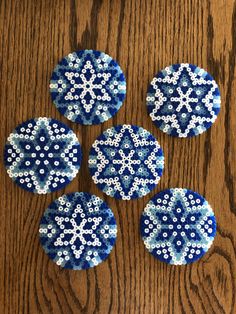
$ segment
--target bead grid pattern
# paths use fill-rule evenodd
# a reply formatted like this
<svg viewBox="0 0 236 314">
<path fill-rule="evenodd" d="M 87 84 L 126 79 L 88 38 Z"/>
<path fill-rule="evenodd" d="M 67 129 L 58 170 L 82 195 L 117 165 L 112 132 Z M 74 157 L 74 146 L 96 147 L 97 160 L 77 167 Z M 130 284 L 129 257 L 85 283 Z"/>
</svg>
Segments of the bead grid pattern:
<svg viewBox="0 0 236 314">
<path fill-rule="evenodd" d="M 121 69 L 117 63 L 108 55 L 102 52 L 91 50 L 83 50 L 71 53 L 60 62 L 56 67 L 52 75 L 50 83 L 50 89 L 53 101 L 60 112 L 70 120 L 77 123 L 89 125 L 102 123 L 110 118 L 118 111 L 121 106 L 126 94 L 126 85 L 125 78 Z"/>
<path fill-rule="evenodd" d="M 216 233 L 216 222 L 214 214 L 208 202 L 200 195 L 190 190 L 178 188 L 163 191 L 152 198 L 146 206 L 141 217 L 141 234 L 145 245 L 149 252 L 155 257 L 167 263 L 177 265 L 185 264 L 193 262 L 200 258 L 208 250 L 212 243 Z"/>
<path fill-rule="evenodd" d="M 81 159 L 81 148 L 78 139 L 71 129 L 64 124 L 54 119 L 40 117 L 26 121 L 20 125 L 11 133 L 5 146 L 4 159 L 8 174 L 17 184 L 26 190 L 41 194 L 48 193 L 60 189 L 69 183 L 76 175 L 80 167 Z"/>
<path fill-rule="evenodd" d="M 146 101 L 149 114 L 154 123 L 164 132 L 170 135 L 180 137 L 191 137 L 202 133 L 214 123 L 220 110 L 220 93 L 217 85 L 213 78 L 204 70 L 194 65 L 181 63 L 167 67 L 156 75 L 153 79 L 148 90 Z"/>
<path fill-rule="evenodd" d="M 99 136 L 92 146 L 89 157 L 89 166 L 90 172 L 94 181 L 106 194 L 119 199 L 128 200 L 144 196 L 152 190 L 159 181 L 163 171 L 164 163 L 164 156 L 159 144 L 155 138 L 146 130 L 140 127 L 129 125 L 119 125 L 106 130 Z"/>
<path fill-rule="evenodd" d="M 42 245 L 45 251 L 52 260 L 58 265 L 64 268 L 77 270 L 90 268 L 95 266 L 102 262 L 110 253 L 116 241 L 117 229 L 116 221 L 112 212 L 105 202 L 98 197 L 87 193 L 80 192 L 64 195 L 54 201 L 45 212 L 40 224 L 39 234 Z"/>
</svg>

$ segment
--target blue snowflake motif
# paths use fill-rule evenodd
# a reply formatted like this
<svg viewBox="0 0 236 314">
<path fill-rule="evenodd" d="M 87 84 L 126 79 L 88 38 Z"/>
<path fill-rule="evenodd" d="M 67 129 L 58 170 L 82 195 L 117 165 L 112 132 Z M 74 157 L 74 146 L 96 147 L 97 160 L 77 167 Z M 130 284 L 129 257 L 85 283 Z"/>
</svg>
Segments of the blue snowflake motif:
<svg viewBox="0 0 236 314">
<path fill-rule="evenodd" d="M 90 268 L 95 266 L 102 262 L 110 253 L 115 243 L 117 234 L 117 227 L 114 215 L 108 205 L 97 196 L 81 192 L 77 192 L 71 194 L 63 195 L 52 203 L 46 210 L 41 220 L 40 225 L 39 232 L 41 243 L 45 251 L 52 260 L 58 265 L 64 268 L 77 270 Z"/>
<path fill-rule="evenodd" d="M 106 130 L 100 135 L 92 146 L 89 158 L 89 166 L 90 172 L 95 183 L 108 195 L 119 199 L 128 200 L 144 196 L 152 190 L 159 181 L 163 171 L 164 165 L 164 156 L 159 144 L 155 138 L 146 130 L 138 126 L 126 125 L 119 125 Z"/>
<path fill-rule="evenodd" d="M 79 170 L 81 162 L 81 150 L 79 142 L 76 136 L 72 130 L 64 124 L 54 119 L 48 118 L 35 118 L 27 121 L 18 126 L 9 136 L 5 147 L 4 158 L 8 174 L 18 185 L 27 190 L 36 193 L 42 194 L 51 192 L 60 189 L 69 183 L 75 177 Z"/>
<path fill-rule="evenodd" d="M 177 265 L 185 264 L 193 262 L 202 257 L 212 244 L 216 233 L 216 222 L 214 214 L 208 202 L 199 194 L 190 190 L 178 188 L 163 191 L 152 198 L 146 206 L 141 217 L 141 234 L 145 245 L 149 252 L 155 257 L 167 263 Z"/>
<path fill-rule="evenodd" d="M 102 52 L 93 50 L 83 50 L 74 52 L 63 58 L 53 71 L 50 83 L 50 90 L 52 97 L 54 103 L 60 112 L 70 120 L 84 125 L 98 124 L 103 122 L 114 116 L 121 106 L 124 100 L 126 92 L 126 84 L 124 75 L 119 65 L 108 55 Z"/>
<path fill-rule="evenodd" d="M 147 95 L 147 107 L 151 118 L 157 126 L 164 132 L 170 135 L 180 137 L 191 137 L 202 133 L 208 129 L 215 121 L 220 110 L 220 94 L 218 86 L 212 77 L 204 70 L 194 65 L 181 63 L 172 65 L 159 72 L 153 79 L 149 87 Z"/>
</svg>

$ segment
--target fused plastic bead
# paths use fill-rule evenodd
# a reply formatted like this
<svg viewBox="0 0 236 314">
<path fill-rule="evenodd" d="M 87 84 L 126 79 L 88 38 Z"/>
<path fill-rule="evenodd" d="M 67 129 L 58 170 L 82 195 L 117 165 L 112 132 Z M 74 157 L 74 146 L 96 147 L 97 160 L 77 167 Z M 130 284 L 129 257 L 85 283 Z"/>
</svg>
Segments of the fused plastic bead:
<svg viewBox="0 0 236 314">
<path fill-rule="evenodd" d="M 50 84 L 50 91 L 54 103 L 60 112 L 70 120 L 77 123 L 88 125 L 101 123 L 112 117 L 120 108 L 124 100 L 126 92 L 126 84 L 124 75 L 119 65 L 108 55 L 103 52 L 92 50 L 82 50 L 71 53 L 60 61 L 52 73 Z"/>
<path fill-rule="evenodd" d="M 178 137 L 191 137 L 202 133 L 208 129 L 215 121 L 220 110 L 220 92 L 218 86 L 212 76 L 204 70 L 194 65 L 185 63 L 175 64 L 165 68 L 156 75 L 151 82 L 148 91 L 146 100 L 149 115 L 158 128 L 170 135 Z"/>
<path fill-rule="evenodd" d="M 187 189 L 177 188 L 162 191 L 157 194 L 149 201 L 144 210 L 141 217 L 141 233 L 145 246 L 152 255 L 160 260 L 170 264 L 179 265 L 191 263 L 197 260 L 205 254 L 212 244 L 216 233 L 216 220 L 212 209 L 209 204 L 202 196 L 197 193 Z"/>
<path fill-rule="evenodd" d="M 77 270 L 90 268 L 96 266 L 108 257 L 115 243 L 117 234 L 117 227 L 114 215 L 106 203 L 98 197 L 89 193 L 78 192 L 67 194 L 60 197 L 51 204 L 46 210 L 40 222 L 39 233 L 41 243 L 48 256 L 59 266 L 64 268 Z"/>
<path fill-rule="evenodd" d="M 21 187 L 29 191 L 40 194 L 48 193 L 60 189 L 69 183 L 77 174 L 80 168 L 82 152 L 79 142 L 74 132 L 64 124 L 54 119 L 41 117 L 28 120 L 17 127 L 9 136 L 5 148 L 4 154 L 5 166 L 10 177 Z"/>
<path fill-rule="evenodd" d="M 144 196 L 152 190 L 159 181 L 163 171 L 164 165 L 164 158 L 162 150 L 157 140 L 146 130 L 140 127 L 131 125 L 119 125 L 106 130 L 102 133 L 93 144 L 89 156 L 89 166 L 90 172 L 94 181 L 106 194 L 119 199 L 128 200 Z"/>
</svg>

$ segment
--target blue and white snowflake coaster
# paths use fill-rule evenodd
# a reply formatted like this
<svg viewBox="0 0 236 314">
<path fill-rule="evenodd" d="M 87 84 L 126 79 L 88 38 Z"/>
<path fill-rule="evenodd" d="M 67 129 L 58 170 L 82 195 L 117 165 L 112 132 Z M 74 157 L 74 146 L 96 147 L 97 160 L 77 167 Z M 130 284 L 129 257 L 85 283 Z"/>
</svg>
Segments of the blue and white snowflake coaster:
<svg viewBox="0 0 236 314">
<path fill-rule="evenodd" d="M 53 71 L 50 83 L 50 90 L 52 97 L 54 103 L 60 112 L 70 120 L 85 125 L 98 124 L 103 122 L 114 116 L 121 106 L 124 100 L 126 92 L 126 83 L 124 75 L 119 65 L 108 55 L 102 52 L 93 50 L 83 50 L 74 52 L 63 58 Z"/>
<path fill-rule="evenodd" d="M 208 202 L 199 194 L 190 190 L 179 188 L 175 188 L 162 191 L 153 197 L 146 206 L 141 217 L 141 233 L 145 246 L 152 255 L 160 260 L 170 264 L 178 265 L 187 264 L 196 261 L 205 254 L 212 244 L 216 233 L 216 222 L 214 214 Z"/>
<path fill-rule="evenodd" d="M 141 127 L 130 125 L 118 125 L 103 132 L 97 139 L 92 146 L 89 157 L 89 166 L 90 172 L 95 183 L 108 195 L 119 199 L 128 200 L 141 197 L 145 195 L 151 191 L 159 181 L 163 171 L 164 165 L 164 156 L 159 144 L 155 138 L 146 130 Z"/>
<path fill-rule="evenodd" d="M 58 265 L 64 268 L 77 270 L 90 268 L 95 266 L 102 262 L 110 253 L 115 243 L 117 234 L 117 227 L 114 215 L 106 203 L 97 196 L 81 192 L 77 192 L 71 194 L 63 195 L 52 203 L 46 210 L 41 220 L 40 225 L 39 232 L 41 243 L 45 251 L 52 260 Z"/>
<path fill-rule="evenodd" d="M 78 140 L 75 134 L 69 127 L 57 120 L 49 118 L 35 118 L 27 121 L 18 126 L 9 136 L 5 148 L 4 156 L 6 169 L 9 175 L 18 185 L 27 190 L 36 193 L 42 194 L 51 192 L 60 189 L 66 185 L 75 177 L 79 170 L 81 162 L 81 148 Z"/>
<path fill-rule="evenodd" d="M 149 87 L 146 100 L 149 114 L 154 123 L 164 132 L 170 135 L 178 137 L 191 137 L 202 133 L 208 129 L 215 121 L 220 110 L 220 94 L 219 89 L 214 79 L 204 70 L 194 65 L 181 63 L 172 65 L 159 72 L 153 79 Z"/>
</svg>

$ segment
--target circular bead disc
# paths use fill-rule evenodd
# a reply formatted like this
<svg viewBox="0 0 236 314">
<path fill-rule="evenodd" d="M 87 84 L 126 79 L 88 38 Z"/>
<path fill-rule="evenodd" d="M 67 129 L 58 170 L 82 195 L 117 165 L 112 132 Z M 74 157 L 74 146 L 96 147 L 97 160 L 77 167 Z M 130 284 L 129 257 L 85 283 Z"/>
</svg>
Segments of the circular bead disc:
<svg viewBox="0 0 236 314">
<path fill-rule="evenodd" d="M 106 130 L 100 135 L 92 146 L 89 158 L 89 166 L 90 172 L 94 181 L 106 194 L 119 199 L 128 200 L 144 196 L 152 190 L 159 181 L 163 171 L 164 163 L 164 156 L 159 144 L 155 138 L 146 130 L 138 126 L 126 125 L 119 125 Z"/>
<path fill-rule="evenodd" d="M 172 65 L 159 72 L 153 79 L 149 87 L 146 100 L 149 114 L 154 123 L 164 132 L 170 135 L 180 137 L 191 137 L 202 133 L 208 129 L 215 121 L 220 110 L 220 93 L 217 85 L 214 79 L 204 70 L 194 65 L 181 63 Z"/>
<path fill-rule="evenodd" d="M 106 203 L 97 196 L 86 193 L 78 192 L 70 194 L 63 195 L 52 203 L 46 210 L 41 220 L 40 225 L 39 232 L 41 243 L 45 251 L 52 260 L 58 265 L 64 268 L 77 270 L 90 268 L 95 266 L 102 262 L 110 253 L 116 241 L 117 229 L 115 218 L 111 210 Z"/>
<path fill-rule="evenodd" d="M 78 123 L 88 125 L 101 123 L 112 117 L 120 108 L 125 97 L 126 89 L 126 84 L 124 75 L 119 65 L 108 55 L 102 52 L 93 50 L 83 50 L 74 52 L 63 58 L 53 71 L 50 83 L 50 90 L 52 97 L 54 103 L 60 112 L 70 120 Z"/>
<path fill-rule="evenodd" d="M 78 139 L 72 130 L 64 124 L 54 119 L 48 118 L 35 118 L 27 121 L 18 126 L 9 136 L 5 148 L 4 156 L 6 168 L 9 175 L 18 185 L 27 190 L 39 194 L 52 192 L 60 189 L 66 185 L 75 177 L 79 170 L 81 161 L 81 148 Z"/>
<path fill-rule="evenodd" d="M 141 234 L 145 245 L 148 250 L 153 256 L 166 263 L 178 265 L 191 263 L 203 256 L 210 247 L 214 239 L 216 232 L 216 222 L 214 214 L 208 202 L 199 194 L 190 190 L 178 188 L 165 190 L 153 197 L 146 206 L 141 217 Z"/>
</svg>

